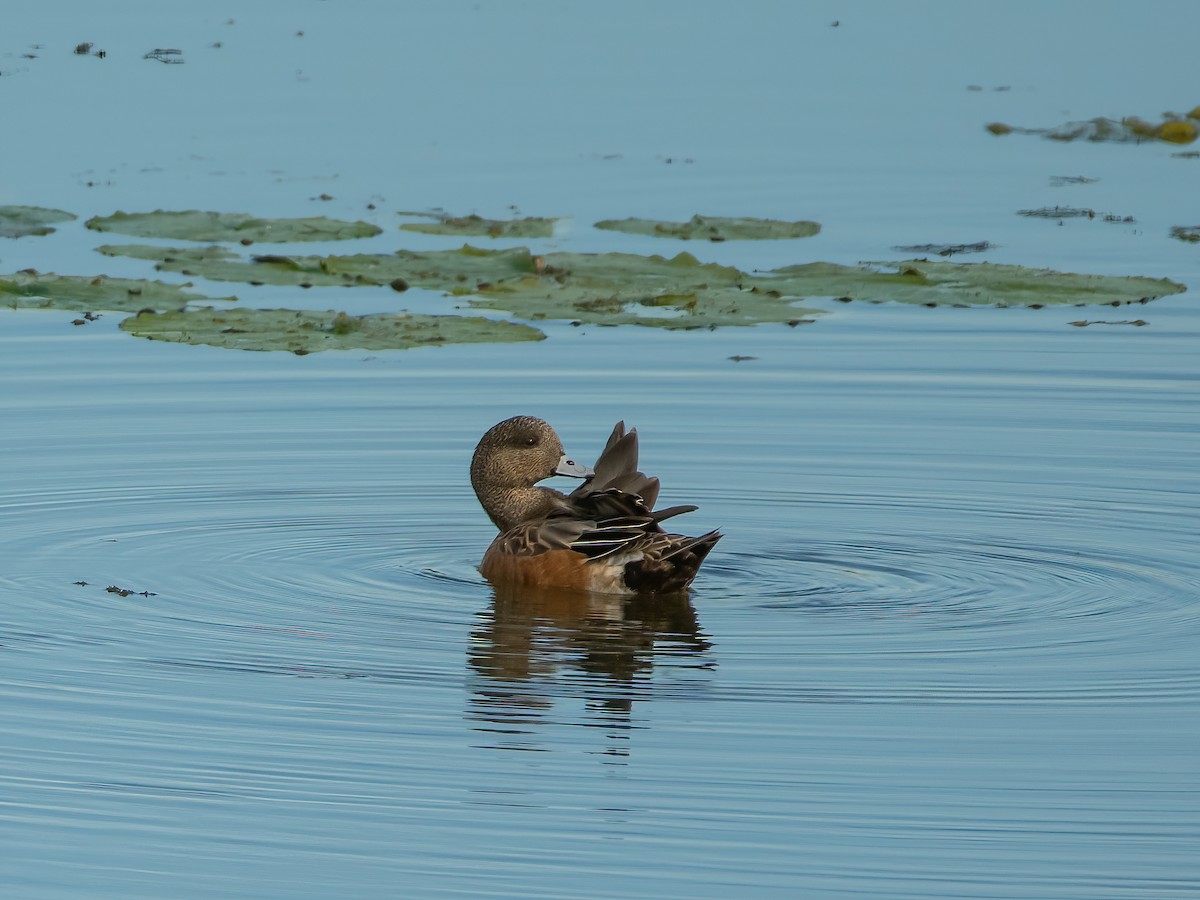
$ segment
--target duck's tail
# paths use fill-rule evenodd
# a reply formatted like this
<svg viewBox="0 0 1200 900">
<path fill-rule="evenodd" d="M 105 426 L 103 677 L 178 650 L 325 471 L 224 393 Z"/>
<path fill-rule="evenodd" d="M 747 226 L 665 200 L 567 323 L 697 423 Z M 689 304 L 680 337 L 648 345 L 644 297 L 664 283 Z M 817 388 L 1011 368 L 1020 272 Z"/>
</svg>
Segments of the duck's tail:
<svg viewBox="0 0 1200 900">
<path fill-rule="evenodd" d="M 722 536 L 717 530 L 694 537 L 680 535 L 663 535 L 664 540 L 659 546 L 648 548 L 641 560 L 629 563 L 625 569 L 624 577 L 626 585 L 634 592 L 672 593 L 685 590 L 695 577 L 704 560 Z"/>
</svg>

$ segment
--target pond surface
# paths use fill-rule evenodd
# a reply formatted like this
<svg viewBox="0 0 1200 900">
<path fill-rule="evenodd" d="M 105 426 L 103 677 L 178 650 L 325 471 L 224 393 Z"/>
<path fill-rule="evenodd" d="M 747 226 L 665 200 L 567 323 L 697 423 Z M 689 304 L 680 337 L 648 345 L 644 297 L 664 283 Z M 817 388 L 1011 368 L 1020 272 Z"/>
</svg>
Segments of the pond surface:
<svg viewBox="0 0 1200 900">
<path fill-rule="evenodd" d="M 400 232 L 398 211 L 442 207 L 457 215 L 574 217 L 538 250 L 692 254 L 749 271 L 807 262 L 903 259 L 894 246 L 989 241 L 986 260 L 1088 273 L 1172 278 L 1190 291 L 1128 308 L 954 309 L 805 300 L 827 312 L 813 324 L 675 332 L 538 322 L 546 341 L 373 352 L 257 353 L 145 341 L 119 331 L 120 312 L 77 326 L 73 312 L 0 309 L 0 549 L 0 881 L 18 897 L 1161 897 L 1200 893 L 1200 584 L 1195 537 L 1200 533 L 1200 247 L 1168 237 L 1170 227 L 1199 225 L 1194 187 L 1200 163 L 1171 144 L 1066 144 L 984 131 L 991 120 L 1026 126 L 1191 109 L 1177 67 L 1192 56 L 1200 10 L 1016 5 L 964 10 L 965 4 L 657 5 L 319 4 L 216 14 L 119 1 L 16 12 L 0 40 L 0 96 L 28 134 L 5 147 L 12 173 L 0 202 L 56 207 L 79 215 L 51 235 L 0 242 L 0 269 L 155 278 L 145 261 L 100 257 L 86 217 L 163 208 L 366 219 L 385 229 L 350 252 L 456 247 L 454 238 Z M 663 478 L 662 503 L 698 503 L 680 527 L 726 532 L 685 601 L 496 593 L 474 569 L 493 533 L 466 480 L 474 442 L 494 422 L 520 412 L 548 418 L 575 456 L 592 460 L 618 418 L 640 429 L 643 469 Z M 821 235 L 800 241 L 686 242 L 593 230 L 605 218 L 689 219 L 694 213 L 820 221 Z M 244 306 L 450 312 L 456 303 L 432 291 L 238 286 Z M 1017 209 L 1080 205 L 1137 221 L 1025 219 Z M 183 66 L 142 55 L 180 48 Z M 196 290 L 223 297 L 229 286 L 196 281 Z M 73 55 L 82 40 L 107 56 Z"/>
</svg>

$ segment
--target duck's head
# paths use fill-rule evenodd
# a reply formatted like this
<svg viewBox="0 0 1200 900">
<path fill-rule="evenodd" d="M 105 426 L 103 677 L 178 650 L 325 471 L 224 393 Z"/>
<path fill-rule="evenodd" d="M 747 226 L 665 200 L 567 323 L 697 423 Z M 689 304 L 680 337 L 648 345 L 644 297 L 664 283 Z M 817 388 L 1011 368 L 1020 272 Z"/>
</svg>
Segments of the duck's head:
<svg viewBox="0 0 1200 900">
<path fill-rule="evenodd" d="M 558 475 L 581 478 L 591 477 L 594 473 L 589 467 L 577 463 L 566 455 L 561 441 L 552 427 L 542 419 L 531 416 L 517 416 L 502 421 L 487 431 L 476 447 L 470 469 L 471 481 L 478 498 L 490 516 L 503 531 L 510 526 L 512 515 L 506 512 L 521 493 L 532 488 L 540 481 Z"/>
</svg>

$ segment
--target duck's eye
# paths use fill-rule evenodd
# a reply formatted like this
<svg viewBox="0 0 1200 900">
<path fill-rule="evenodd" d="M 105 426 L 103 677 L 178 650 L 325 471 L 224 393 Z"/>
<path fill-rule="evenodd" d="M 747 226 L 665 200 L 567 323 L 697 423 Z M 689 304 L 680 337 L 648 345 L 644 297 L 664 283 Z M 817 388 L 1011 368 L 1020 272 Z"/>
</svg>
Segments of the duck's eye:
<svg viewBox="0 0 1200 900">
<path fill-rule="evenodd" d="M 537 445 L 538 439 L 535 435 L 530 437 L 526 438 L 524 442 L 526 446 L 532 447 Z"/>
</svg>

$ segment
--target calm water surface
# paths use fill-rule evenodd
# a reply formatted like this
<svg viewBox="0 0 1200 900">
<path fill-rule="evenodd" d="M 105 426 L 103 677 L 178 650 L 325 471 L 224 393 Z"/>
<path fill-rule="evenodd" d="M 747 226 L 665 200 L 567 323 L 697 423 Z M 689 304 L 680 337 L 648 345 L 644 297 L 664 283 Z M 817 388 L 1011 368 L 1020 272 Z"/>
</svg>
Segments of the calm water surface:
<svg viewBox="0 0 1200 900">
<path fill-rule="evenodd" d="M 255 354 L 139 341 L 118 331 L 116 313 L 80 329 L 68 313 L 0 311 L 0 715 L 0 874 L 7 896 L 44 898 L 508 896 L 517 897 L 1182 897 L 1200 893 L 1200 576 L 1195 561 L 1200 522 L 1200 320 L 1193 292 L 1128 310 L 957 310 L 832 304 L 817 325 L 673 334 L 548 324 L 541 344 L 381 353 Z M 35 178 L 5 187 L 0 202 L 60 205 L 84 216 L 159 206 L 369 217 L 389 229 L 370 249 L 454 244 L 394 232 L 394 210 L 430 206 L 577 216 L 556 248 L 693 253 L 745 268 L 895 258 L 892 244 L 990 239 L 996 261 L 1200 282 L 1200 253 L 1164 235 L 1197 214 L 1179 186 L 1198 166 L 1165 148 L 997 142 L 979 126 L 998 117 L 1030 125 L 1194 106 L 1195 98 L 1171 96 L 1166 49 L 1133 73 L 1098 68 L 1060 36 L 1078 16 L 1015 4 L 1007 18 L 928 3 L 916 22 L 883 4 L 796 13 L 790 6 L 617 8 L 601 17 L 547 5 L 308 8 L 191 17 L 131 2 L 59 19 L 28 12 L 0 50 L 0 92 L 46 124 L 48 145 L 7 150 Z M 686 601 L 496 593 L 473 568 L 492 534 L 465 477 L 474 441 L 496 420 L 522 411 L 552 420 L 572 454 L 594 458 L 617 418 L 640 427 L 644 468 L 663 477 L 663 502 L 700 504 L 688 526 L 727 532 Z M 604 215 L 688 216 L 697 211 L 820 219 L 821 237 L 782 245 L 678 245 L 589 231 Z M 147 275 L 145 267 L 94 255 L 97 239 L 77 225 L 0 246 L 0 268 Z M 1090 41 L 1194 35 L 1199 15 L 1114 9 L 1078 24 Z M 394 296 L 264 288 L 242 302 L 368 311 Z M 1138 216 L 1137 226 L 1021 221 L 1015 207 L 1074 202 Z M 186 66 L 162 67 L 140 53 L 185 44 Z M 344 135 L 313 117 L 341 97 L 347 103 Z M 1075 196 L 1047 182 L 1063 173 L 1101 177 Z M 1149 326 L 1069 327 L 1070 320 L 1140 318 Z M 104 42 L 107 60 L 71 56 L 79 40 Z M 970 49 L 982 30 L 1007 50 Z"/>
</svg>

